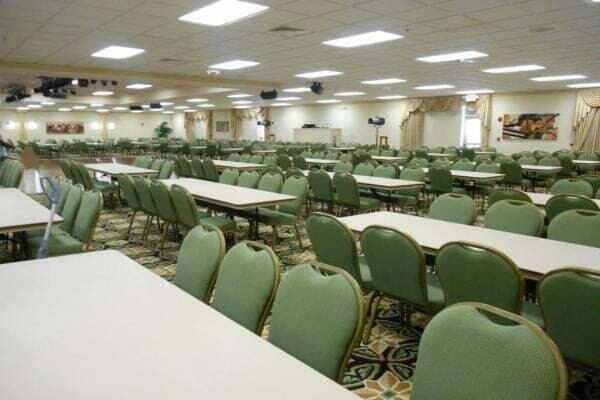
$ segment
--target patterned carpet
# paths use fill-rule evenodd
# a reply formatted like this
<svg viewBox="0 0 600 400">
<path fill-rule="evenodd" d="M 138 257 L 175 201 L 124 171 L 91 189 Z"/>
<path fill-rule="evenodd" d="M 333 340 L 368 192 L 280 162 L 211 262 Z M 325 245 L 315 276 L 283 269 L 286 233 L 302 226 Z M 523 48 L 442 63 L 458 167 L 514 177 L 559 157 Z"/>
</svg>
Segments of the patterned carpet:
<svg viewBox="0 0 600 400">
<path fill-rule="evenodd" d="M 424 322 L 417 313 L 410 326 L 400 321 L 400 309 L 396 303 L 384 301 L 379 311 L 369 344 L 361 344 L 354 352 L 349 364 L 344 381 L 346 387 L 365 399 L 372 400 L 408 400 L 410 392 L 410 380 L 415 368 L 419 342 Z M 173 278 L 176 266 L 175 262 L 179 244 L 171 237 L 162 255 L 157 255 L 156 248 L 160 238 L 155 227 L 146 243 L 139 243 L 144 220 L 143 216 L 136 218 L 130 242 L 125 238 L 129 222 L 128 210 L 124 208 L 118 210 L 105 210 L 102 214 L 95 234 L 93 247 L 97 249 L 116 248 L 168 281 Z M 570 400 L 585 400 L 600 399 L 600 374 L 587 371 L 571 371 L 570 382 Z M 311 259 L 315 256 L 310 250 L 300 251 L 292 229 L 280 228 L 280 243 L 274 247 L 285 269 Z M 246 238 L 247 224 L 240 219 L 239 228 L 235 235 L 235 241 Z M 268 245 L 271 241 L 271 230 L 267 227 L 261 227 L 261 239 L 265 239 Z M 305 236 L 303 242 L 306 248 L 311 244 Z"/>
</svg>

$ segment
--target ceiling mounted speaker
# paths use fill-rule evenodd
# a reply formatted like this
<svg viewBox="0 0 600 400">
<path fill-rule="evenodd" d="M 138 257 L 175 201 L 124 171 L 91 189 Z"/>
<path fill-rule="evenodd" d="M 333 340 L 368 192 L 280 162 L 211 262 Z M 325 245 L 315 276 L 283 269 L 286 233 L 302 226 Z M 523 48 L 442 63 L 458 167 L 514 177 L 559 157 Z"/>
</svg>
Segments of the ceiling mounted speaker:
<svg viewBox="0 0 600 400">
<path fill-rule="evenodd" d="M 314 93 L 318 95 L 322 95 L 324 89 L 321 82 L 313 82 L 310 87 L 310 90 Z"/>
<path fill-rule="evenodd" d="M 150 109 L 161 109 L 162 107 L 160 103 L 150 103 Z"/>
<path fill-rule="evenodd" d="M 277 98 L 278 94 L 279 93 L 275 90 L 271 90 L 273 91 L 261 91 L 260 95 L 261 99 L 266 100 L 273 100 Z"/>
</svg>

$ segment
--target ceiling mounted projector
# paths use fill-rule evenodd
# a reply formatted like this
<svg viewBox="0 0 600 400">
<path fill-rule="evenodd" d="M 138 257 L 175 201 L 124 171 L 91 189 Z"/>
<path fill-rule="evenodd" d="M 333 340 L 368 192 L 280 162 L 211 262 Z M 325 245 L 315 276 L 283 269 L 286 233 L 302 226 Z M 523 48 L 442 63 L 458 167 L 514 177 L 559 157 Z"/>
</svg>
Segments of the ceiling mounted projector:
<svg viewBox="0 0 600 400">
<path fill-rule="evenodd" d="M 278 92 L 274 89 L 270 91 L 261 91 L 260 96 L 261 99 L 266 100 L 273 100 L 277 98 L 278 94 Z"/>
<path fill-rule="evenodd" d="M 318 95 L 322 95 L 324 89 L 321 82 L 313 82 L 310 87 L 310 90 L 314 93 Z"/>
</svg>

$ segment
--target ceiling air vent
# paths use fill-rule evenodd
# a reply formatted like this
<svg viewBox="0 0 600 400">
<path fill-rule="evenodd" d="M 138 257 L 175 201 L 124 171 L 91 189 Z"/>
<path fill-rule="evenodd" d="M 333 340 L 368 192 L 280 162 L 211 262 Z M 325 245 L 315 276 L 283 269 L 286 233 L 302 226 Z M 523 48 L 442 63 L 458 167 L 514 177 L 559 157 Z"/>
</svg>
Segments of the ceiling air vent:
<svg viewBox="0 0 600 400">
<path fill-rule="evenodd" d="M 166 57 L 168 58 L 163 58 L 159 60 L 159 62 L 170 63 L 179 63 L 183 62 L 183 60 L 172 58 L 170 58 Z"/>
<path fill-rule="evenodd" d="M 304 31 L 303 29 L 291 27 L 289 26 L 281 26 L 269 30 L 268 32 L 273 33 L 278 33 L 286 35 L 291 35 L 303 33 Z"/>
</svg>

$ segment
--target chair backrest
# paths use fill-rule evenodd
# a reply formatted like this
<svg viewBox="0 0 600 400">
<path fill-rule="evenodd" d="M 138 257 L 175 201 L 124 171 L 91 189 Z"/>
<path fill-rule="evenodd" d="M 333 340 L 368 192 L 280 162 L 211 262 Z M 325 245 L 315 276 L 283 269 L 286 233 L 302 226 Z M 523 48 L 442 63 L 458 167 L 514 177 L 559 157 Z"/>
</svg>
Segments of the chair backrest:
<svg viewBox="0 0 600 400">
<path fill-rule="evenodd" d="M 600 368 L 600 336 L 600 314 L 599 309 L 600 273 L 588 269 L 576 268 L 566 268 L 553 271 L 543 277 L 538 284 L 537 295 L 543 318 L 545 330 L 558 346 L 565 358 L 574 362 L 596 368 Z"/>
<path fill-rule="evenodd" d="M 93 236 L 94 231 L 102 209 L 103 201 L 102 193 L 98 191 L 87 191 L 82 193 L 81 200 L 71 235 L 78 240 L 83 243 L 85 248 L 89 247 Z"/>
<path fill-rule="evenodd" d="M 308 176 L 308 180 L 310 187 L 312 190 L 312 195 L 315 200 L 320 201 L 332 202 L 334 199 L 334 195 L 332 179 L 328 173 L 322 170 L 311 170 Z"/>
<path fill-rule="evenodd" d="M 59 199 L 56 205 L 56 209 L 55 210 L 57 214 L 61 215 L 69 193 L 73 186 L 73 185 L 69 180 L 65 180 L 61 182 L 60 183 L 60 194 Z"/>
<path fill-rule="evenodd" d="M 397 177 L 398 175 L 398 167 L 392 164 L 386 164 L 388 165 L 383 165 L 377 166 L 374 170 L 372 175 L 375 177 L 380 177 L 393 179 Z"/>
<path fill-rule="evenodd" d="M 273 301 L 280 278 L 280 266 L 279 259 L 269 247 L 255 242 L 241 242 L 232 247 L 225 255 L 220 266 L 216 282 L 212 307 L 244 327 L 258 334 L 262 332 L 265 320 Z"/>
<path fill-rule="evenodd" d="M 362 285 L 362 280 L 360 272 L 356 242 L 352 233 L 348 227 L 340 220 L 332 215 L 318 212 L 314 212 L 308 219 L 306 223 L 306 229 L 314 251 L 317 261 L 343 269 L 347 272 Z"/>
<path fill-rule="evenodd" d="M 198 157 L 193 157 L 191 161 L 191 168 L 193 177 L 197 179 L 205 179 L 206 175 L 204 168 L 204 165 L 202 161 L 203 160 Z"/>
<path fill-rule="evenodd" d="M 201 218 L 195 202 L 190 192 L 184 187 L 177 185 L 172 185 L 170 191 L 171 195 L 171 199 L 175 208 L 177 219 L 182 226 L 188 229 L 191 229 L 200 224 Z"/>
<path fill-rule="evenodd" d="M 282 175 L 274 173 L 264 173 L 261 177 L 258 183 L 257 189 L 276 193 L 280 193 L 283 183 L 283 179 Z"/>
<path fill-rule="evenodd" d="M 69 233 L 72 233 L 73 228 L 80 205 L 82 197 L 83 191 L 79 185 L 74 185 L 69 192 L 64 204 L 61 216 L 63 217 L 63 222 L 62 226 L 63 230 Z"/>
<path fill-rule="evenodd" d="M 462 302 L 473 301 L 488 304 L 515 313 L 520 313 L 522 304 L 523 292 L 523 279 L 517 266 L 508 256 L 492 248 L 472 243 L 462 242 L 450 242 L 440 248 L 436 257 L 436 270 L 445 295 L 446 305 L 450 305 Z"/>
<path fill-rule="evenodd" d="M 335 165 L 334 168 L 334 172 L 337 173 L 352 173 L 353 169 L 353 164 L 350 162 L 345 162 L 341 161 Z"/>
<path fill-rule="evenodd" d="M 360 207 L 360 196 L 359 187 L 354 176 L 348 173 L 336 173 L 333 178 L 333 184 L 338 198 L 337 199 L 339 204 L 349 207 L 356 208 Z"/>
<path fill-rule="evenodd" d="M 429 170 L 429 176 L 430 182 L 431 192 L 436 194 L 451 193 L 453 190 L 453 179 L 452 174 L 448 168 L 440 167 L 431 167 Z"/>
<path fill-rule="evenodd" d="M 474 200 L 469 196 L 453 193 L 448 193 L 440 196 L 433 202 L 429 210 L 428 218 L 430 218 L 463 224 L 471 225 L 475 222 L 477 215 L 477 209 Z"/>
<path fill-rule="evenodd" d="M 228 162 L 229 161 L 239 162 L 241 158 L 240 154 L 236 153 L 231 153 L 227 158 Z"/>
<path fill-rule="evenodd" d="M 275 155 L 268 155 L 270 156 L 266 156 L 263 160 L 263 164 L 268 165 L 276 166 L 277 164 L 277 156 Z"/>
<path fill-rule="evenodd" d="M 150 183 L 151 194 L 153 198 L 156 208 L 158 216 L 165 221 L 173 223 L 177 223 L 178 219 L 175 208 L 172 201 L 170 191 L 166 184 L 160 181 L 154 180 Z"/>
<path fill-rule="evenodd" d="M 89 171 L 87 169 L 82 163 L 72 161 L 71 165 L 77 170 L 77 172 L 79 175 L 80 181 L 86 190 L 93 190 L 94 188 L 94 184 L 91 176 Z"/>
<path fill-rule="evenodd" d="M 508 185 L 516 185 L 520 186 L 522 183 L 522 172 L 523 174 L 522 168 L 520 164 L 516 162 L 507 162 L 501 164 L 501 172 L 506 175 L 501 182 Z"/>
<path fill-rule="evenodd" d="M 547 235 L 549 239 L 578 244 L 600 248 L 600 235 L 597 233 L 600 232 L 600 212 L 596 211 L 582 210 L 571 210 L 564 212 L 557 216 L 549 223 Z"/>
<path fill-rule="evenodd" d="M 65 177 L 73 182 L 74 184 L 77 183 L 77 179 L 72 170 L 72 168 L 70 160 L 66 159 L 60 159 L 59 161 L 59 165 Z"/>
<path fill-rule="evenodd" d="M 279 206 L 279 211 L 297 216 L 300 216 L 304 204 L 308 193 L 308 182 L 305 176 L 289 176 L 286 180 L 280 193 L 294 196 L 297 198 L 290 202 L 284 203 Z"/>
<path fill-rule="evenodd" d="M 556 346 L 539 327 L 519 316 L 483 304 L 467 303 L 452 306 L 438 314 L 429 322 L 421 338 L 419 346 L 419 355 L 412 381 L 411 400 L 455 400 L 459 399 L 514 400 L 565 400 L 567 390 L 567 373 L 564 361 Z M 477 375 L 477 379 L 473 379 L 469 372 Z M 495 323 L 500 319 L 506 323 Z M 496 316 L 493 321 L 489 315 Z"/>
<path fill-rule="evenodd" d="M 208 181 L 218 182 L 219 178 L 218 172 L 212 159 L 208 158 L 206 158 L 203 162 L 204 169 L 205 175 L 205 179 L 210 180 Z"/>
<path fill-rule="evenodd" d="M 323 274 L 310 265 L 300 265 L 292 268 L 282 280 L 275 298 L 269 330 L 269 341 L 273 344 L 331 379 L 341 382 L 345 367 L 354 348 L 359 340 L 364 318 L 364 309 L 361 291 L 354 279 L 343 271 L 332 267 L 319 265 L 328 274 Z"/>
<path fill-rule="evenodd" d="M 170 178 L 173 171 L 174 166 L 174 162 L 171 160 L 165 160 L 160 169 L 158 176 L 159 179 L 168 179 Z"/>
<path fill-rule="evenodd" d="M 134 182 L 131 176 L 127 175 L 120 175 L 118 179 L 120 189 L 124 196 L 126 202 L 128 206 L 133 210 L 141 210 L 142 208 L 141 201 L 137 193 Z"/>
<path fill-rule="evenodd" d="M 425 168 L 429 166 L 429 162 L 426 158 L 422 158 L 416 157 L 410 160 L 407 165 L 412 167 L 416 167 Z"/>
<path fill-rule="evenodd" d="M 255 189 L 257 187 L 260 177 L 257 171 L 243 171 L 240 175 L 238 181 L 237 180 L 237 185 L 241 187 L 251 188 Z"/>
<path fill-rule="evenodd" d="M 500 165 L 495 163 L 490 160 L 486 160 L 488 161 L 481 162 L 475 169 L 477 172 L 496 173 L 500 173 Z"/>
<path fill-rule="evenodd" d="M 284 154 L 277 156 L 277 165 L 284 171 L 291 167 L 291 161 L 288 155 Z"/>
<path fill-rule="evenodd" d="M 425 173 L 421 168 L 417 167 L 407 167 L 402 170 L 399 177 L 401 179 L 408 180 L 421 181 L 421 182 L 425 181 L 426 174 Z"/>
<path fill-rule="evenodd" d="M 353 173 L 353 174 L 358 175 L 368 176 L 372 176 L 375 168 L 373 164 L 369 162 L 363 162 L 355 166 Z"/>
<path fill-rule="evenodd" d="M 225 253 L 226 245 L 223 235 L 218 228 L 199 225 L 188 232 L 183 241 L 178 255 L 176 271 L 173 281 L 175 285 L 201 301 L 208 303 L 212 294 L 218 271 L 219 266 L 223 259 Z"/>
<path fill-rule="evenodd" d="M 428 302 L 426 278 L 427 274 L 424 253 L 420 245 L 410 236 L 392 228 L 373 225 L 364 230 L 360 239 L 361 247 L 365 255 L 371 274 L 371 287 L 387 296 L 406 301 L 416 305 L 425 310 L 429 315 L 432 311 Z"/>
<path fill-rule="evenodd" d="M 563 212 L 576 209 L 598 211 L 599 209 L 595 201 L 587 197 L 581 195 L 559 194 L 551 197 L 547 202 L 545 207 L 546 209 L 546 215 L 549 223 L 557 216 Z"/>
<path fill-rule="evenodd" d="M 501 200 L 493 204 L 486 213 L 484 219 L 484 226 L 488 228 L 508 232 L 532 236 L 541 236 L 544 226 L 544 216 L 537 206 L 531 203 L 517 200 Z"/>
<path fill-rule="evenodd" d="M 550 192 L 554 194 L 564 194 L 581 195 L 589 197 L 593 197 L 593 188 L 591 184 L 586 181 L 582 179 L 576 178 L 571 178 L 569 179 L 563 179 L 559 180 L 550 188 Z"/>
<path fill-rule="evenodd" d="M 251 158 L 251 155 L 246 153 L 241 155 L 239 161 L 242 162 L 246 162 L 246 163 L 250 162 Z"/>
<path fill-rule="evenodd" d="M 536 165 L 538 164 L 538 160 L 534 157 L 525 156 L 518 159 L 518 163 L 521 165 Z"/>
<path fill-rule="evenodd" d="M 302 170 L 308 169 L 308 166 L 306 161 L 304 157 L 300 156 L 295 156 L 293 159 L 293 165 L 298 168 Z"/>
<path fill-rule="evenodd" d="M 475 163 L 469 160 L 462 159 L 457 161 L 453 164 L 452 169 L 456 170 L 467 171 L 473 171 L 475 168 Z"/>
<path fill-rule="evenodd" d="M 134 176 L 133 179 L 137 194 L 141 204 L 143 211 L 148 214 L 153 216 L 157 215 L 157 210 L 156 205 L 152 196 L 150 185 L 150 181 L 148 179 L 138 176 Z"/>
<path fill-rule="evenodd" d="M 219 183 L 231 185 L 237 185 L 237 183 L 239 176 L 239 172 L 234 169 L 228 168 L 224 170 L 223 170 L 219 178 Z"/>
<path fill-rule="evenodd" d="M 161 168 L 162 170 L 162 165 L 164 164 L 165 160 L 161 159 L 155 159 L 152 163 L 150 167 L 150 169 L 152 169 L 157 171 L 160 173 Z"/>
<path fill-rule="evenodd" d="M 259 154 L 256 154 L 251 156 L 250 161 L 251 163 L 260 164 L 261 164 L 263 160 L 263 156 Z"/>
<path fill-rule="evenodd" d="M 492 207 L 491 206 L 497 202 L 503 200 L 515 200 L 527 202 L 532 203 L 531 198 L 523 191 L 510 188 L 496 188 L 489 193 L 488 200 L 488 206 Z"/>
</svg>

